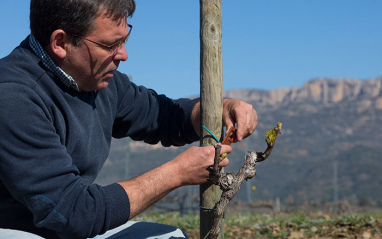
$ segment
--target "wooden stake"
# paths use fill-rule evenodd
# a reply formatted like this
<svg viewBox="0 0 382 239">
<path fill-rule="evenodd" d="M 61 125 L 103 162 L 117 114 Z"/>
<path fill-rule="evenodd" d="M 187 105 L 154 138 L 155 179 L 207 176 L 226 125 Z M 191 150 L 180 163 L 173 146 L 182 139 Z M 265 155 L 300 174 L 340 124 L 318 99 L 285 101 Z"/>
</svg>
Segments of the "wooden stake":
<svg viewBox="0 0 382 239">
<path fill-rule="evenodd" d="M 223 102 L 223 88 L 222 65 L 222 0 L 200 0 L 200 45 L 201 51 L 200 60 L 200 77 L 201 117 L 201 125 L 203 125 L 219 139 L 221 139 Z M 207 183 L 200 186 L 200 238 L 208 238 L 208 233 L 213 226 L 214 216 L 214 209 L 215 205 L 219 200 L 221 196 L 221 191 L 219 187 L 210 183 Z M 207 137 L 211 134 L 201 127 L 201 138 L 200 142 L 201 146 L 208 145 L 213 145 L 217 143 L 212 137 Z"/>
</svg>

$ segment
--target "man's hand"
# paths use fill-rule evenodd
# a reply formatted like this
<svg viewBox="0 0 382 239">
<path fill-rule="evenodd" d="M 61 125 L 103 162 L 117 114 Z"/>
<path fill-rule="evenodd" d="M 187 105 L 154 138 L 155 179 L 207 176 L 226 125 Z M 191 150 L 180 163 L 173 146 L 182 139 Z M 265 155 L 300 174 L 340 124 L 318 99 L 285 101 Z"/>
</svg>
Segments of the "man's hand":
<svg viewBox="0 0 382 239">
<path fill-rule="evenodd" d="M 234 99 L 223 99 L 223 124 L 226 126 L 227 130 L 232 126 L 236 125 L 237 128 L 235 137 L 233 142 L 237 142 L 251 135 L 254 131 L 257 125 L 258 119 L 257 114 L 253 107 L 249 104 L 245 102 Z"/>
<path fill-rule="evenodd" d="M 209 171 L 206 169 L 214 164 L 215 152 L 215 148 L 212 146 L 208 146 L 206 147 L 192 147 L 188 149 L 179 155 L 173 160 L 176 165 L 181 166 L 178 168 L 182 186 L 183 185 L 193 185 L 205 183 L 209 180 Z M 231 146 L 226 145 L 222 145 L 220 153 L 221 155 L 225 153 L 229 154 L 232 150 Z M 229 163 L 228 158 L 226 158 L 219 163 L 219 167 L 226 167 Z"/>
</svg>

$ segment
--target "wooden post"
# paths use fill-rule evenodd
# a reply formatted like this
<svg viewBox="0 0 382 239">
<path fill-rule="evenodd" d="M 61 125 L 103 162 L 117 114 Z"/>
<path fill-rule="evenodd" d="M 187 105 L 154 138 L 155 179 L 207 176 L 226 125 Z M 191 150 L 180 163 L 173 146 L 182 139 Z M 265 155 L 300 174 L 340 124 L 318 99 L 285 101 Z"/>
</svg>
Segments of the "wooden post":
<svg viewBox="0 0 382 239">
<path fill-rule="evenodd" d="M 200 65 L 200 82 L 201 86 L 200 90 L 201 112 L 201 123 L 219 139 L 221 139 L 223 102 L 222 51 L 222 0 L 200 0 L 200 46 L 201 50 Z M 214 206 L 219 201 L 221 194 L 220 187 L 207 183 L 200 186 L 200 238 L 208 238 L 208 231 L 212 228 L 214 216 Z M 201 127 L 201 136 L 200 145 L 212 145 L 217 144 L 215 140 L 209 137 L 204 137 L 210 134 Z"/>
</svg>

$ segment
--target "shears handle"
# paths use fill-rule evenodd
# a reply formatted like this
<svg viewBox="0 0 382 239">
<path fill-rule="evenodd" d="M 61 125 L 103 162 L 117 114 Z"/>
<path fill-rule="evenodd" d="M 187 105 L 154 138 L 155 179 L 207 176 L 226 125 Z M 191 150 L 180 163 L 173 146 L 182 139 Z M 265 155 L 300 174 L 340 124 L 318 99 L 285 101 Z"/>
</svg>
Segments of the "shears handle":
<svg viewBox="0 0 382 239">
<path fill-rule="evenodd" d="M 234 126 L 231 126 L 223 141 L 222 142 L 223 145 L 231 145 L 229 144 L 233 143 L 234 138 L 236 130 Z"/>
</svg>

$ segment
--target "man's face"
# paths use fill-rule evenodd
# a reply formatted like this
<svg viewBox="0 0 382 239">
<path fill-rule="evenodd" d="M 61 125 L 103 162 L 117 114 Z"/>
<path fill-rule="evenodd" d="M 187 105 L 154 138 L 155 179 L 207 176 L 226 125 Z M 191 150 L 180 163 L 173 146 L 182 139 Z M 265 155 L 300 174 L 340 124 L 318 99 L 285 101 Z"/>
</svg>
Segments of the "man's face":
<svg viewBox="0 0 382 239">
<path fill-rule="evenodd" d="M 104 14 L 100 14 L 95 20 L 94 24 L 95 28 L 85 36 L 82 36 L 92 41 L 85 40 L 77 46 L 70 44 L 67 49 L 67 53 L 62 65 L 60 67 L 67 73 L 72 76 L 77 83 L 80 89 L 84 91 L 100 90 L 106 88 L 111 77 L 113 77 L 113 71 L 118 68 L 120 61 L 126 61 L 128 58 L 124 43 L 114 50 L 110 51 L 111 50 L 95 43 L 96 42 L 106 45 L 111 45 L 126 37 L 128 30 L 126 19 L 114 20 L 111 18 L 107 18 Z"/>
</svg>

